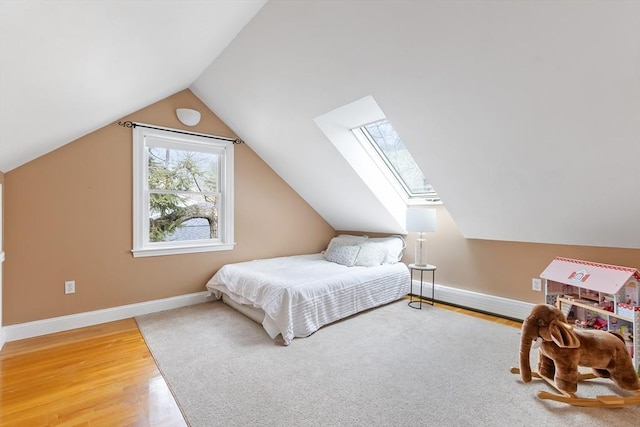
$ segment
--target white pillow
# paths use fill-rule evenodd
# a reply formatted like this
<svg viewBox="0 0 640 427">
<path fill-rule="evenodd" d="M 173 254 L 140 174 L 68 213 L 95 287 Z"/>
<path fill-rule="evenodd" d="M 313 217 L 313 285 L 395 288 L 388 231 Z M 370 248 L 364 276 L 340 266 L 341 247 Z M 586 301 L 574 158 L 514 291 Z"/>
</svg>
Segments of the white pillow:
<svg viewBox="0 0 640 427">
<path fill-rule="evenodd" d="M 357 246 L 359 244 L 367 240 L 369 236 L 362 236 L 350 235 L 342 234 L 331 239 L 325 251 L 325 259 L 326 257 L 326 251 L 327 253 L 333 244 L 337 244 Z"/>
<path fill-rule="evenodd" d="M 377 238 L 370 238 L 366 241 L 381 243 L 385 247 L 386 251 L 386 257 L 382 264 L 392 264 L 400 261 L 403 255 L 404 250 L 406 246 L 405 242 L 402 236 L 397 235 L 393 235 L 393 236 Z"/>
<path fill-rule="evenodd" d="M 354 266 L 357 257 L 360 251 L 360 247 L 356 245 L 345 245 L 338 243 L 333 243 L 327 250 L 325 254 L 326 260 L 332 262 L 350 267 Z"/>
<path fill-rule="evenodd" d="M 383 263 L 387 255 L 386 249 L 382 243 L 378 243 L 365 241 L 365 242 L 360 244 L 360 250 L 356 259 L 355 264 L 357 266 L 361 266 L 370 267 L 380 265 Z"/>
</svg>

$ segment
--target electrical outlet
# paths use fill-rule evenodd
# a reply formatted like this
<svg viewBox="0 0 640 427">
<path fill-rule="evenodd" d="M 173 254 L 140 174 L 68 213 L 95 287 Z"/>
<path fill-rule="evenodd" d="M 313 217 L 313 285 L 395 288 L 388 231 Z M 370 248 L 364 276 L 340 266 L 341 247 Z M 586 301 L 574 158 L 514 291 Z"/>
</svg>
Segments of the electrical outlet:
<svg viewBox="0 0 640 427">
<path fill-rule="evenodd" d="M 539 278 L 532 278 L 532 290 L 537 291 L 541 291 L 542 285 L 541 279 Z"/>
<path fill-rule="evenodd" d="M 75 293 L 75 281 L 65 281 L 65 294 L 70 294 Z"/>
</svg>

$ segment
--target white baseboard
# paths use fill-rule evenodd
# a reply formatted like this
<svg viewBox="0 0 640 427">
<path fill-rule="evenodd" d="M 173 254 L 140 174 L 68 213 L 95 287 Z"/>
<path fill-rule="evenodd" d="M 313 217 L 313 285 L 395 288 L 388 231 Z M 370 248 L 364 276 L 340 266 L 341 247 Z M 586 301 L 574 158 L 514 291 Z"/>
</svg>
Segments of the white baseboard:
<svg viewBox="0 0 640 427">
<path fill-rule="evenodd" d="M 8 326 L 4 326 L 0 331 L 0 343 L 8 342 L 58 332 L 119 320 L 170 309 L 196 304 L 213 300 L 208 291 L 201 292 L 145 302 L 63 316 Z"/>
<path fill-rule="evenodd" d="M 7 342 L 39 336 L 133 317 L 160 311 L 206 302 L 213 299 L 207 291 L 196 293 L 99 310 L 52 318 L 19 324 L 0 327 L 0 349 Z M 458 289 L 436 284 L 435 289 L 435 301 L 440 301 L 506 317 L 522 320 L 527 317 L 534 304 L 505 298 Z M 423 283 L 423 296 L 431 297 L 431 283 Z M 414 281 L 413 285 L 414 294 L 419 291 L 420 281 Z"/>
<path fill-rule="evenodd" d="M 528 316 L 534 304 L 517 300 L 509 299 L 445 286 L 435 283 L 435 300 L 480 311 L 514 319 L 523 320 Z M 423 283 L 422 295 L 427 298 L 431 298 L 432 287 L 431 283 Z M 413 294 L 415 295 L 419 292 L 420 286 L 420 281 L 413 280 Z"/>
</svg>

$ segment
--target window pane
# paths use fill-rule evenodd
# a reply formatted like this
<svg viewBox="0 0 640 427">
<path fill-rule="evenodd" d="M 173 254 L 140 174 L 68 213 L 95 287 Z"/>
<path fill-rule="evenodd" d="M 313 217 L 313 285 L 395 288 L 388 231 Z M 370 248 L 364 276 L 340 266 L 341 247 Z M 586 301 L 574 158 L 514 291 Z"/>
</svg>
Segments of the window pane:
<svg viewBox="0 0 640 427">
<path fill-rule="evenodd" d="M 165 241 L 201 240 L 210 238 L 210 229 L 209 220 L 202 218 L 194 218 L 184 222 L 171 233 L 167 235 Z"/>
<path fill-rule="evenodd" d="M 179 193 L 150 193 L 149 198 L 149 242 L 160 242 L 190 240 L 217 239 L 218 233 L 217 197 L 213 195 L 199 195 Z"/>
<path fill-rule="evenodd" d="M 435 191 L 409 152 L 399 136 L 389 122 L 386 119 L 363 126 L 369 134 L 376 145 L 379 152 L 387 164 L 395 173 L 403 185 L 412 196 L 429 194 L 434 195 Z"/>
<path fill-rule="evenodd" d="M 156 147 L 148 147 L 148 175 L 149 189 L 207 192 L 217 192 L 219 155 L 211 153 L 188 151 Z"/>
</svg>

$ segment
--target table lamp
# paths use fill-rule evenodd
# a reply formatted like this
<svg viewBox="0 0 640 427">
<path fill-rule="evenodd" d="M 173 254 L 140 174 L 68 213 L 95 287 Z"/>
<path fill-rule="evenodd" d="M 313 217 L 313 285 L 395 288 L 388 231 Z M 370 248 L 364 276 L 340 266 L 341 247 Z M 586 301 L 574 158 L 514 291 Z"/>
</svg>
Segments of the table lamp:
<svg viewBox="0 0 640 427">
<path fill-rule="evenodd" d="M 406 228 L 407 232 L 418 232 L 418 236 L 415 243 L 415 260 L 414 262 L 416 266 L 423 267 L 427 265 L 427 246 L 425 234 L 427 232 L 434 232 L 436 229 L 436 209 L 428 208 L 416 208 L 408 208 L 406 216 Z"/>
</svg>

